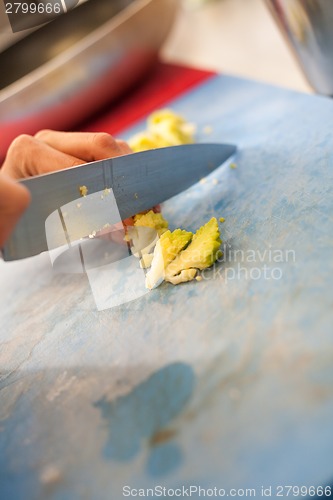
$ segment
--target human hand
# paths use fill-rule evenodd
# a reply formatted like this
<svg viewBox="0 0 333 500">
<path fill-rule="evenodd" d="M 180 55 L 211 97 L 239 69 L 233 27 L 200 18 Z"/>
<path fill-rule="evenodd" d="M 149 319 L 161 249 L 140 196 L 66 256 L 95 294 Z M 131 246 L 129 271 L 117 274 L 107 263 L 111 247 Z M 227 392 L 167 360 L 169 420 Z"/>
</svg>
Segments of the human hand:
<svg viewBox="0 0 333 500">
<path fill-rule="evenodd" d="M 20 135 L 13 141 L 8 150 L 6 158 L 0 171 L 15 179 L 33 176 L 80 165 L 89 162 L 131 153 L 131 149 L 126 142 L 114 139 L 110 134 L 103 133 L 61 132 L 49 130 L 42 130 L 34 136 L 24 135 Z"/>
<path fill-rule="evenodd" d="M 30 202 L 30 195 L 28 190 L 20 184 L 16 183 L 13 179 L 33 176 L 67 168 L 88 162 L 130 153 L 132 149 L 123 141 L 114 139 L 111 135 L 104 133 L 78 133 L 44 130 L 37 133 L 34 137 L 27 135 L 21 135 L 14 140 L 8 150 L 6 158 L 0 170 L 0 248 L 3 246 L 18 220 Z"/>
</svg>

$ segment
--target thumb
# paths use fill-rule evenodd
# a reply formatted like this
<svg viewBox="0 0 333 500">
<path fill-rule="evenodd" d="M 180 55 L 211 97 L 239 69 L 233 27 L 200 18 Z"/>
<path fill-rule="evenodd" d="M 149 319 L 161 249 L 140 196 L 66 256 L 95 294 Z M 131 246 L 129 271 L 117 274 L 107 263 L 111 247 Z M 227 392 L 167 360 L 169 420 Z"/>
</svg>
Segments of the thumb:
<svg viewBox="0 0 333 500">
<path fill-rule="evenodd" d="M 30 193 L 25 187 L 19 184 L 3 173 L 0 173 L 0 248 L 2 247 L 9 236 L 15 225 L 22 214 L 28 206 L 30 202 Z"/>
</svg>

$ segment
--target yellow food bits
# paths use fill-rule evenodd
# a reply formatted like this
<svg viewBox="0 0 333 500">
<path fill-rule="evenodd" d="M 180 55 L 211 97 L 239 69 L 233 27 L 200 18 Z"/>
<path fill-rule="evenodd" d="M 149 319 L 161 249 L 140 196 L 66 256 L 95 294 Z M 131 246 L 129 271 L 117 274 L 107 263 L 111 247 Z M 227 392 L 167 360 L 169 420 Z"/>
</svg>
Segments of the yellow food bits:
<svg viewBox="0 0 333 500">
<path fill-rule="evenodd" d="M 84 197 L 87 196 L 88 192 L 88 188 L 84 185 L 79 187 L 79 191 L 82 197 L 83 195 Z"/>
<path fill-rule="evenodd" d="M 141 213 L 134 216 L 134 226 L 150 227 L 155 229 L 160 236 L 166 231 L 168 227 L 168 223 L 160 213 L 156 213 L 151 210 L 146 213 Z"/>
<path fill-rule="evenodd" d="M 164 109 L 153 112 L 147 119 L 147 128 L 146 130 L 135 135 L 129 140 L 129 144 L 133 151 L 136 152 L 157 148 L 192 143 L 194 142 L 195 126 L 187 121 L 181 116 L 168 109 Z"/>
</svg>

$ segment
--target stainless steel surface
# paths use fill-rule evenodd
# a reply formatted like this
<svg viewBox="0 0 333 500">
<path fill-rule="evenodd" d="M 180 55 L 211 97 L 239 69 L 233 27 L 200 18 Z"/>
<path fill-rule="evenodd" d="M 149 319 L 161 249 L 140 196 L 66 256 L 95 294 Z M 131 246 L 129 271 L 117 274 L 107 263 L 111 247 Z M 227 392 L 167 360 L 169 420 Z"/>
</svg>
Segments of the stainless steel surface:
<svg viewBox="0 0 333 500">
<path fill-rule="evenodd" d="M 86 164 L 80 166 L 20 181 L 31 191 L 32 200 L 28 209 L 22 217 L 3 251 L 4 260 L 14 260 L 28 257 L 49 249 L 45 228 L 47 219 L 51 224 L 50 215 L 62 208 L 61 225 L 57 214 L 54 224 L 59 230 L 52 235 L 52 249 L 87 236 L 93 231 L 98 231 L 107 223 L 115 223 L 164 201 L 186 189 L 226 161 L 236 150 L 236 146 L 225 144 L 193 144 L 152 150 Z M 92 202 L 86 210 L 80 210 L 83 200 L 80 196 L 79 189 L 83 184 L 89 189 L 87 198 L 92 197 Z M 71 229 L 66 239 L 64 235 L 64 213 L 70 211 L 72 216 L 73 208 L 77 208 L 71 222 Z M 104 197 L 103 193 L 106 188 L 112 188 L 117 206 L 107 204 L 108 195 Z M 119 210 L 120 219 L 111 221 L 110 218 Z"/>
<path fill-rule="evenodd" d="M 329 96 L 333 96 L 333 4 L 332 0 L 265 0 L 265 1 L 292 49 L 306 76 L 309 82 L 317 92 Z"/>
<path fill-rule="evenodd" d="M 177 7 L 177 0 L 103 0 L 90 0 L 72 11 L 37 30 L 0 53 L 0 67 L 5 68 L 0 77 L 0 158 L 4 156 L 10 142 L 20 133 L 33 133 L 42 128 L 67 129 L 72 127 L 91 113 L 117 97 L 143 75 L 156 59 L 160 47 L 167 35 L 172 24 Z"/>
<path fill-rule="evenodd" d="M 25 30 L 14 34 L 11 27 L 8 17 L 5 11 L 5 3 L 0 1 L 0 52 L 4 51 L 8 47 L 12 45 L 17 42 L 31 33 L 35 29 Z"/>
</svg>

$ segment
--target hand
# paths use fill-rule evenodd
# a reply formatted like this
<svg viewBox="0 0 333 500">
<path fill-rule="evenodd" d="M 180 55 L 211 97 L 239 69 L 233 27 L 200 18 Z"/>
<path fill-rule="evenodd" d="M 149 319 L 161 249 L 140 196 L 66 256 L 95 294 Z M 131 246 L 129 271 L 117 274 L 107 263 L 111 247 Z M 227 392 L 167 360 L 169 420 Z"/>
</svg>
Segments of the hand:
<svg viewBox="0 0 333 500">
<path fill-rule="evenodd" d="M 13 179 L 28 177 L 66 168 L 109 157 L 114 157 L 130 153 L 132 149 L 123 141 L 114 139 L 111 135 L 104 133 L 82 133 L 60 132 L 48 130 L 44 130 L 37 133 L 34 137 L 27 135 L 21 135 L 14 140 L 8 150 L 6 158 L 0 170 L 0 249 L 4 244 L 19 218 L 30 203 L 30 192 L 23 186 L 17 183 Z"/>
<path fill-rule="evenodd" d="M 114 139 L 110 134 L 102 133 L 60 132 L 49 130 L 42 130 L 33 137 L 28 135 L 22 135 L 18 137 L 13 141 L 8 150 L 7 155 L 0 172 L 5 173 L 11 177 L 17 179 L 51 172 L 110 157 L 114 157 L 126 154 L 131 153 L 131 149 L 126 142 Z"/>
</svg>

